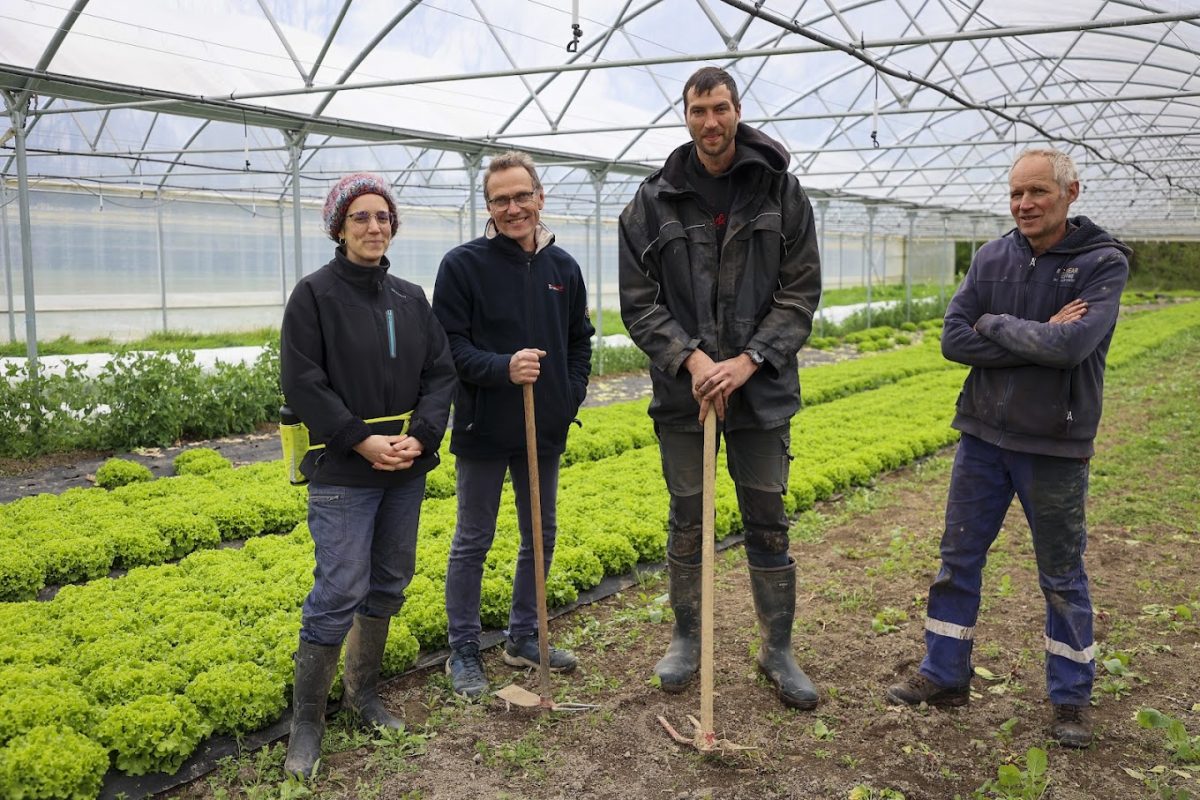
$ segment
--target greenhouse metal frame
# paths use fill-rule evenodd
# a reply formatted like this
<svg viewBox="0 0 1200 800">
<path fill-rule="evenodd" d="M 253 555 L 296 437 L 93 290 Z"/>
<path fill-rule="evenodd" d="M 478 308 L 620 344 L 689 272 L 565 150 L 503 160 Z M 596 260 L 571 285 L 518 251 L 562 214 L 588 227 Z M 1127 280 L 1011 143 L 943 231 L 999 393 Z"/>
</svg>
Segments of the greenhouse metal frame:
<svg viewBox="0 0 1200 800">
<path fill-rule="evenodd" d="M 135 197 L 157 235 L 157 283 L 163 327 L 168 325 L 163 205 L 202 200 L 277 216 L 279 291 L 325 259 L 312 253 L 316 209 L 333 181 L 349 170 L 366 169 L 386 175 L 406 210 L 458 218 L 459 240 L 480 231 L 479 170 L 489 155 L 513 148 L 529 151 L 543 168 L 548 216 L 587 230 L 570 241 L 595 284 L 613 283 L 612 223 L 641 180 L 687 137 L 679 94 L 684 78 L 703 63 L 730 69 L 741 87 L 743 120 L 782 142 L 816 210 L 822 243 L 862 236 L 864 281 L 889 274 L 875 262 L 878 236 L 914 241 L 985 240 L 1010 227 L 1004 187 L 1011 160 L 1025 146 L 1057 145 L 1074 155 L 1084 191 L 1075 208 L 1126 239 L 1200 238 L 1200 8 L 1143 0 L 1074 0 L 1051 7 L 1029 0 L 804 0 L 761 2 L 698 0 L 442 0 L 385 5 L 361 0 L 296 3 L 261 0 L 148 4 L 116 0 L 38 1 L 0 0 L 0 84 L 9 125 L 0 135 L 0 214 L 10 339 L 21 314 L 31 361 L 36 358 L 38 278 L 43 268 L 34 248 L 58 246 L 70 235 L 35 219 L 31 192 L 69 193 L 103 202 Z M 15 307 L 15 259 L 19 258 L 23 304 Z M 74 215 L 61 209 L 43 215 L 53 220 Z"/>
</svg>

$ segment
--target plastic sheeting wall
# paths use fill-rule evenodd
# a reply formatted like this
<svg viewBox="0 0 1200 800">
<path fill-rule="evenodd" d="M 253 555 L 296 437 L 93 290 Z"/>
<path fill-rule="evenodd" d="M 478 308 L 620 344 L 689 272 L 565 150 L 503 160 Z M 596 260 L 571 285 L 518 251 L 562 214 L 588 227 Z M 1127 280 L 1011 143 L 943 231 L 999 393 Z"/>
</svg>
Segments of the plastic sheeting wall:
<svg viewBox="0 0 1200 800">
<path fill-rule="evenodd" d="M 66 334 L 79 339 L 104 336 L 124 342 L 164 328 L 163 296 L 167 329 L 212 332 L 278 325 L 286 297 L 295 280 L 291 207 L 286 204 L 240 204 L 130 196 L 100 196 L 94 193 L 31 191 L 34 271 L 38 338 L 43 342 Z M 395 273 L 424 287 L 431 294 L 440 259 L 448 249 L 480 232 L 488 218 L 484 209 L 477 212 L 478 233 L 469 232 L 469 211 L 402 208 L 400 230 L 388 252 Z M 616 223 L 610 219 L 601 224 L 601 271 L 597 276 L 595 219 L 566 218 L 554 215 L 552 197 L 542 218 L 583 268 L 592 307 L 599 305 L 606 321 L 618 317 Z M 906 259 L 905 237 L 876 235 L 870 267 L 872 283 L 903 283 L 906 268 L 911 269 L 913 284 L 949 282 L 953 271 L 953 246 L 950 242 L 918 239 Z M 831 288 L 866 285 L 867 267 L 866 235 L 830 231 L 824 239 L 824 285 Z M 9 242 L 0 338 L 23 340 L 25 330 L 16 205 L 9 192 L 6 230 Z M 314 271 L 331 258 L 333 245 L 322 233 L 319 211 L 314 206 L 302 208 L 303 273 Z M 163 264 L 160 283 L 158 222 L 161 212 Z"/>
</svg>

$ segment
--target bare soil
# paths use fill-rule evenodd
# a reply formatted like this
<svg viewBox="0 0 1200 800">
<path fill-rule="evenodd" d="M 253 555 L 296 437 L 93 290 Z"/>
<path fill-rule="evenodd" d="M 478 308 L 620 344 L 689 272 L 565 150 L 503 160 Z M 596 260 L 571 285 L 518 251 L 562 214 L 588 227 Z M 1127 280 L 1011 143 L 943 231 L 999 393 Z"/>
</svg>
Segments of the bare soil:
<svg viewBox="0 0 1200 800">
<path fill-rule="evenodd" d="M 332 723 L 323 768 L 310 789 L 321 798 L 525 798 L 539 800 L 846 798 L 854 787 L 897 790 L 910 800 L 1040 795 L 976 791 L 1005 763 L 1022 767 L 1028 747 L 1048 750 L 1050 785 L 1041 796 L 1061 800 L 1138 797 L 1188 797 L 1200 791 L 1195 772 L 1173 771 L 1162 732 L 1141 730 L 1133 720 L 1138 709 L 1149 705 L 1183 719 L 1194 735 L 1198 726 L 1196 674 L 1200 637 L 1195 621 L 1155 618 L 1145 606 L 1195 601 L 1197 584 L 1196 505 L 1183 525 L 1152 520 L 1134 530 L 1112 521 L 1092 524 L 1087 559 L 1097 611 L 1096 634 L 1102 655 L 1119 648 L 1133 657 L 1124 690 L 1100 668 L 1095 702 L 1096 744 L 1082 752 L 1060 749 L 1047 739 L 1050 707 L 1045 697 L 1042 641 L 1044 602 L 1037 583 L 1029 531 L 1019 506 L 1012 508 L 985 574 L 984 605 L 977 631 L 975 664 L 987 672 L 974 680 L 970 706 L 948 710 L 887 708 L 882 690 L 914 669 L 923 653 L 922 626 L 926 588 L 935 570 L 952 448 L 801 517 L 793 531 L 792 553 L 799 564 L 796 656 L 823 693 L 816 712 L 786 710 L 756 671 L 753 658 L 758 639 L 743 553 L 739 548 L 718 556 L 716 583 L 716 728 L 727 739 L 755 750 L 708 757 L 671 741 L 657 719 L 661 715 L 689 734 L 688 714 L 699 715 L 698 688 L 670 696 L 651 685 L 652 668 L 670 640 L 670 614 L 664 612 L 666 586 L 662 576 L 552 622 L 552 637 L 575 650 L 582 665 L 574 674 L 554 677 L 558 698 L 599 704 L 598 712 L 568 715 L 508 708 L 498 699 L 469 704 L 453 697 L 439 669 L 406 676 L 388 685 L 384 701 L 427 739 L 419 754 L 390 757 L 387 745 L 350 744 L 342 722 Z M 168 794 L 180 798 L 264 797 L 282 756 L 282 746 Z M 1139 438 L 1157 411 L 1147 393 L 1109 391 L 1099 450 Z M 1150 466 L 1140 479 L 1105 488 L 1103 507 L 1144 501 L 1194 479 Z M 494 686 L 514 681 L 536 691 L 536 676 L 505 666 L 496 647 L 485 655 Z M 1167 392 L 1195 392 L 1196 381 L 1173 382 L 1170 364 L 1148 379 Z M 871 622 L 890 608 L 896 631 L 874 631 Z M 1185 793 L 1160 795 L 1155 788 L 1169 784 Z"/>
</svg>

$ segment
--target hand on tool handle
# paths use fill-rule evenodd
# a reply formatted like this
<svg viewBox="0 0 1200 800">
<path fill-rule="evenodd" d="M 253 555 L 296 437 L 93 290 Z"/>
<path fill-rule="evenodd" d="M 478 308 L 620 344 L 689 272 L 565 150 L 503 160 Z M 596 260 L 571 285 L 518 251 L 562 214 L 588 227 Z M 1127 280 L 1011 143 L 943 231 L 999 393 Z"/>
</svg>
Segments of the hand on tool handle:
<svg viewBox="0 0 1200 800">
<path fill-rule="evenodd" d="M 692 392 L 700 407 L 699 419 L 702 423 L 707 415 L 709 408 L 715 409 L 718 419 L 723 420 L 727 403 L 732 394 L 743 385 L 759 368 L 747 355 L 741 354 L 733 358 L 715 362 L 705 353 L 698 349 L 690 354 L 683 364 L 692 375 Z"/>
<path fill-rule="evenodd" d="M 527 348 L 518 351 L 512 355 L 509 364 L 509 378 L 512 383 L 517 385 L 530 384 L 536 382 L 540 374 L 540 359 L 547 355 L 546 351 L 532 348 Z"/>
</svg>

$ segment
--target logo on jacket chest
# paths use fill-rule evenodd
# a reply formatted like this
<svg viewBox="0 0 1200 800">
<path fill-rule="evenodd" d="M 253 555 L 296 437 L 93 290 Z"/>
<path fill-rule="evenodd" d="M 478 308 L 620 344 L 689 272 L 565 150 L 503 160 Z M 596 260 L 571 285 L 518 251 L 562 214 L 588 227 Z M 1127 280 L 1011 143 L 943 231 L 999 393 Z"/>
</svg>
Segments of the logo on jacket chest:
<svg viewBox="0 0 1200 800">
<path fill-rule="evenodd" d="M 1070 266 L 1060 268 L 1056 271 L 1055 280 L 1061 285 L 1069 285 L 1075 283 L 1079 272 L 1079 268 Z"/>
<path fill-rule="evenodd" d="M 547 283 L 547 289 L 559 293 L 563 293 L 565 290 L 564 285 L 560 283 Z"/>
</svg>

